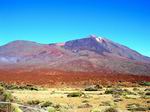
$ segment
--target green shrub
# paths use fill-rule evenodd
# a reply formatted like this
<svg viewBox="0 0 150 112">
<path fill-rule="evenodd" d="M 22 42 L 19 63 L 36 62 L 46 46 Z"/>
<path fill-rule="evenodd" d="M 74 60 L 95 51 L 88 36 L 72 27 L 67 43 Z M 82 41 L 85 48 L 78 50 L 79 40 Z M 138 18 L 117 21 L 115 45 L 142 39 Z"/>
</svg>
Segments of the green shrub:
<svg viewBox="0 0 150 112">
<path fill-rule="evenodd" d="M 68 93 L 67 97 L 81 97 L 83 93 L 79 92 L 71 92 L 73 93 Z"/>
<path fill-rule="evenodd" d="M 150 88 L 147 88 L 143 91 L 150 91 Z"/>
<path fill-rule="evenodd" d="M 118 112 L 118 110 L 114 108 L 110 107 L 110 108 L 104 110 L 104 112 Z"/>
<path fill-rule="evenodd" d="M 11 112 L 23 112 L 19 107 L 17 104 L 12 104 L 11 107 Z"/>
<path fill-rule="evenodd" d="M 0 86 L 5 87 L 5 83 L 4 82 L 0 82 Z"/>
<path fill-rule="evenodd" d="M 23 89 L 32 90 L 38 91 L 38 88 L 35 86 L 31 85 L 30 85 L 23 86 Z"/>
<path fill-rule="evenodd" d="M 144 92 L 142 91 L 141 91 L 137 92 L 137 93 L 142 96 L 143 94 L 144 96 Z"/>
<path fill-rule="evenodd" d="M 103 88 L 101 87 L 103 86 L 97 85 L 93 85 L 88 87 L 87 88 L 86 86 L 85 91 L 97 91 Z"/>
<path fill-rule="evenodd" d="M 9 102 L 13 101 L 13 97 L 11 93 L 7 91 L 3 93 L 3 101 L 5 101 Z"/>
<path fill-rule="evenodd" d="M 140 82 L 139 84 L 143 86 L 150 86 L 150 82 Z"/>
<path fill-rule="evenodd" d="M 53 105 L 53 103 L 48 101 L 44 102 L 41 104 L 41 107 L 48 107 Z"/>
<path fill-rule="evenodd" d="M 147 92 L 144 94 L 150 96 L 150 92 Z"/>
<path fill-rule="evenodd" d="M 100 102 L 102 103 L 98 106 L 115 106 L 116 104 L 112 101 L 103 101 L 105 102 Z"/>
<path fill-rule="evenodd" d="M 2 95 L 5 91 L 4 87 L 0 86 L 0 95 Z"/>
<path fill-rule="evenodd" d="M 86 100 L 83 100 L 82 103 L 88 103 L 90 101 Z"/>
<path fill-rule="evenodd" d="M 33 100 L 26 102 L 30 105 L 37 105 L 41 103 L 39 100 Z"/>
<path fill-rule="evenodd" d="M 58 104 L 52 106 L 58 111 L 62 108 L 62 106 Z"/>
<path fill-rule="evenodd" d="M 8 84 L 4 86 L 6 87 L 5 88 L 9 90 L 18 89 L 19 89 L 19 86 L 18 86 L 14 84 Z"/>
<path fill-rule="evenodd" d="M 116 98 L 115 97 L 114 102 L 119 102 L 124 100 L 120 98 Z"/>
<path fill-rule="evenodd" d="M 98 91 L 98 89 L 96 88 L 91 87 L 87 87 L 86 89 L 85 87 L 85 91 Z"/>
<path fill-rule="evenodd" d="M 106 89 L 105 94 L 113 94 L 114 93 L 112 89 Z"/>
<path fill-rule="evenodd" d="M 150 103 L 150 99 L 149 101 L 146 102 L 149 103 Z"/>
<path fill-rule="evenodd" d="M 105 94 L 109 94 L 118 95 L 134 95 L 136 94 L 126 89 L 114 88 L 110 88 L 112 89 L 106 89 Z"/>
<path fill-rule="evenodd" d="M 133 91 L 140 91 L 140 89 L 139 89 L 135 87 L 134 86 Z"/>
<path fill-rule="evenodd" d="M 48 112 L 56 112 L 56 109 L 53 107 L 49 107 L 48 110 Z"/>
<path fill-rule="evenodd" d="M 132 103 L 134 104 L 129 104 L 127 105 L 127 109 L 130 111 L 145 111 L 149 109 L 145 107 L 138 104 Z"/>
<path fill-rule="evenodd" d="M 30 85 L 21 85 L 21 86 L 14 84 L 5 84 L 4 87 L 9 90 L 19 89 L 22 90 L 34 90 L 38 91 L 38 88 L 36 86 Z"/>
<path fill-rule="evenodd" d="M 5 110 L 8 108 L 7 105 L 4 104 L 0 104 L 0 112 L 7 112 Z"/>
<path fill-rule="evenodd" d="M 95 108 L 90 111 L 91 112 L 101 112 L 101 109 Z"/>
<path fill-rule="evenodd" d="M 77 107 L 80 108 L 89 108 L 93 107 L 93 106 L 87 103 L 83 104 Z"/>
</svg>

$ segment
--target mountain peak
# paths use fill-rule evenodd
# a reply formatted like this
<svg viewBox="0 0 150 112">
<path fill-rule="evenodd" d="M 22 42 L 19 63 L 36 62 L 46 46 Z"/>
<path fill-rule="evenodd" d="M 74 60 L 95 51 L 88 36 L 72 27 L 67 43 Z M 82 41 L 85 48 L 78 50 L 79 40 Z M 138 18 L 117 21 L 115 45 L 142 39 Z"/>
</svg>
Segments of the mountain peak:
<svg viewBox="0 0 150 112">
<path fill-rule="evenodd" d="M 89 37 L 75 40 L 72 40 L 65 43 L 64 48 L 67 49 L 74 51 L 76 51 L 87 50 L 95 52 L 99 54 L 101 54 L 105 51 L 106 52 L 108 51 L 103 47 L 102 43 L 104 42 L 103 38 L 100 38 L 94 35 L 90 35 Z"/>
<path fill-rule="evenodd" d="M 94 35 L 90 35 L 89 38 L 95 39 L 97 42 L 101 43 L 105 42 L 105 38 L 98 36 Z"/>
</svg>

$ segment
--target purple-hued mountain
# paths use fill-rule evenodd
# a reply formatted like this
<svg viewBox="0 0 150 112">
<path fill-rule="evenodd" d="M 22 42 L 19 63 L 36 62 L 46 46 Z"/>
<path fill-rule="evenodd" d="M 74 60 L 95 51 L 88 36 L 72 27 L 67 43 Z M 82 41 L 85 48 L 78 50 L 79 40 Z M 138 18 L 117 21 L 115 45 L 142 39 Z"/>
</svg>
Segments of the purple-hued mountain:
<svg viewBox="0 0 150 112">
<path fill-rule="evenodd" d="M 22 41 L 20 40 L 11 42 L 5 45 L 0 47 L 0 67 L 1 69 L 6 68 L 4 69 L 11 68 L 27 68 L 31 70 L 42 68 L 54 69 L 56 70 L 73 71 L 94 72 L 102 72 L 100 71 L 113 72 L 124 73 L 138 75 L 150 75 L 150 58 L 142 55 L 139 53 L 127 47 L 111 41 L 105 38 L 97 37 L 93 35 L 90 36 L 86 38 L 68 41 L 64 43 L 48 44 L 41 44 L 29 41 Z"/>
</svg>

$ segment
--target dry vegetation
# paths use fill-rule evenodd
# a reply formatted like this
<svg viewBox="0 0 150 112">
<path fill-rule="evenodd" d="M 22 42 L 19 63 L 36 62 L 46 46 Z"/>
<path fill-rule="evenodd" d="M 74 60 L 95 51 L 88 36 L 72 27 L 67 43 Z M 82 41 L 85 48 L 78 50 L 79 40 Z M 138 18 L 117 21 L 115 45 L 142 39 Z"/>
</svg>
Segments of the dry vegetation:
<svg viewBox="0 0 150 112">
<path fill-rule="evenodd" d="M 144 111 L 145 112 L 149 112 L 150 110 L 150 89 L 149 82 L 143 82 L 145 83 L 140 83 L 140 85 L 136 85 L 136 87 L 129 87 L 123 86 L 119 84 L 112 87 L 110 86 L 93 85 L 91 86 L 79 88 L 70 87 L 56 88 L 40 88 L 35 86 L 29 85 L 21 85 L 23 86 L 11 85 L 1 84 L 1 95 L 6 97 L 8 97 L 2 100 L 5 101 L 9 101 L 9 98 L 11 98 L 11 101 L 16 103 L 25 105 L 40 109 L 42 109 L 46 112 L 129 112 L 140 112 Z M 27 112 L 31 112 L 31 110 L 24 110 L 24 108 L 20 108 L 24 111 Z M 16 112 L 18 111 L 13 111 Z"/>
</svg>

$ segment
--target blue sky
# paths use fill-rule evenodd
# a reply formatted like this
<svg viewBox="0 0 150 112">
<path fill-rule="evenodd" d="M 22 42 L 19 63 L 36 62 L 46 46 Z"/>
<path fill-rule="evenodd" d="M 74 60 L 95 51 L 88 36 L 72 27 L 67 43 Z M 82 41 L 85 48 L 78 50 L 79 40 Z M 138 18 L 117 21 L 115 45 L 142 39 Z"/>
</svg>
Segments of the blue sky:
<svg viewBox="0 0 150 112">
<path fill-rule="evenodd" d="M 127 46 L 145 55 L 150 56 L 150 0 L 0 0 L 0 45 L 4 45 L 4 44 L 14 40 L 29 40 L 44 43 L 62 42 L 78 38 L 82 38 L 87 36 L 93 34 L 100 36 L 105 37 L 119 43 Z"/>
</svg>

